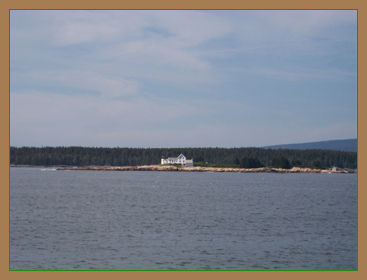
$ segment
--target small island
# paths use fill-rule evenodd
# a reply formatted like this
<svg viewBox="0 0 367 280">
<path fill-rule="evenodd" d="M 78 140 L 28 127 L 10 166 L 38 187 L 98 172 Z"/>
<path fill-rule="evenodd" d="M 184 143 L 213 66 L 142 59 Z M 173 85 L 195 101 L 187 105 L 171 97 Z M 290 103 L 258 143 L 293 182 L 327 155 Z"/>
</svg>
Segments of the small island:
<svg viewBox="0 0 367 280">
<path fill-rule="evenodd" d="M 11 147 L 10 160 L 10 167 L 39 167 L 56 170 L 85 170 L 108 171 L 167 171 L 190 172 L 248 172 L 291 173 L 357 173 L 357 154 L 352 152 L 331 151 L 323 150 L 277 150 L 254 148 L 234 149 L 210 148 L 151 149 L 109 148 L 93 148 L 73 147 L 17 148 Z"/>
<path fill-rule="evenodd" d="M 142 165 L 140 166 L 97 166 L 75 167 L 59 167 L 55 169 L 58 170 L 86 171 L 167 171 L 190 172 L 224 172 L 259 173 L 263 172 L 270 173 L 344 173 L 356 173 L 356 170 L 352 169 L 345 170 L 333 168 L 334 169 L 321 169 L 305 167 L 293 167 L 289 169 L 281 168 L 262 167 L 256 168 L 241 168 L 219 167 L 188 166 L 168 165 Z"/>
</svg>

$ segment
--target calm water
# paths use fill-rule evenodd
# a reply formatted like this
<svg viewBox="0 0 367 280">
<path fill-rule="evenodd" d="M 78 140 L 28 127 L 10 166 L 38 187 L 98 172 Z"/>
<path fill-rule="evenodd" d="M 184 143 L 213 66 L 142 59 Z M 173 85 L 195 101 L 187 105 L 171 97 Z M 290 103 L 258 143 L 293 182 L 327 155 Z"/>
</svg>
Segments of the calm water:
<svg viewBox="0 0 367 280">
<path fill-rule="evenodd" d="M 49 171 L 38 168 L 11 168 L 10 199 L 10 269 L 17 270 L 242 270 L 357 270 L 357 174 L 278 174 L 143 172 L 89 171 Z"/>
</svg>

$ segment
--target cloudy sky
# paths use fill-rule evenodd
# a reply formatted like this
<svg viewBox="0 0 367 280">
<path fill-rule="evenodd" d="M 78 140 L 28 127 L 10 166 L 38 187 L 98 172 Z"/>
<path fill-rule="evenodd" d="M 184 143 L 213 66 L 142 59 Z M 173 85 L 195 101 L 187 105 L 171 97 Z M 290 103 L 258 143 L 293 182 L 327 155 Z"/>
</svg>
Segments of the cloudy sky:
<svg viewBox="0 0 367 280">
<path fill-rule="evenodd" d="M 357 138 L 357 12 L 336 10 L 306 11 L 252 11 L 248 10 L 220 11 L 187 10 L 165 11 L 150 10 L 142 11 L 121 10 L 85 11 L 11 10 L 10 16 L 10 146 L 83 146 L 106 147 L 259 147 L 269 145 Z"/>
</svg>

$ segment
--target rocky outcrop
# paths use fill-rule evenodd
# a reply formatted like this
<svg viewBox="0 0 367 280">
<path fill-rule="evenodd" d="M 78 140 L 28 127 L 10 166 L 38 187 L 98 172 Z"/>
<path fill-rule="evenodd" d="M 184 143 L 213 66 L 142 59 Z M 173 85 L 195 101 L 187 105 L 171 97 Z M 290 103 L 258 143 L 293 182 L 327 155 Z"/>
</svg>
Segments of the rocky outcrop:
<svg viewBox="0 0 367 280">
<path fill-rule="evenodd" d="M 58 168 L 58 170 L 73 170 L 78 171 L 82 170 L 103 171 L 170 171 L 193 172 L 246 172 L 257 173 L 261 172 L 276 173 L 347 173 L 344 171 L 333 171 L 330 169 L 317 169 L 294 167 L 291 169 L 272 168 L 266 167 L 249 169 L 243 168 L 229 168 L 207 167 L 203 167 L 193 166 L 189 167 L 179 166 L 152 165 L 144 165 L 142 166 L 109 166 L 97 167 L 93 166 L 73 168 Z"/>
</svg>

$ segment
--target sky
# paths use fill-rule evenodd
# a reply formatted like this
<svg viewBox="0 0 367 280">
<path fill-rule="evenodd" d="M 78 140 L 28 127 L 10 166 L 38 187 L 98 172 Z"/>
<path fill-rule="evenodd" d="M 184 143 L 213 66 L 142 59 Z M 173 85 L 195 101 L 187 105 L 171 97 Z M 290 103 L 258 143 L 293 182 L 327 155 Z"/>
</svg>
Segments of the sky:
<svg viewBox="0 0 367 280">
<path fill-rule="evenodd" d="M 29 146 L 41 147 L 48 146 L 128 147 L 154 148 L 175 147 L 259 147 L 271 145 L 357 138 L 357 10 L 10 10 L 10 146 Z"/>
</svg>

